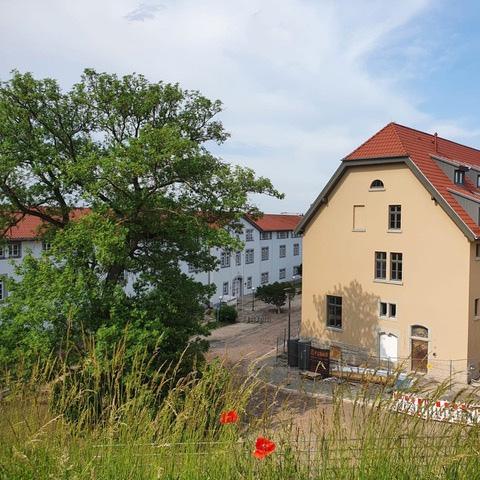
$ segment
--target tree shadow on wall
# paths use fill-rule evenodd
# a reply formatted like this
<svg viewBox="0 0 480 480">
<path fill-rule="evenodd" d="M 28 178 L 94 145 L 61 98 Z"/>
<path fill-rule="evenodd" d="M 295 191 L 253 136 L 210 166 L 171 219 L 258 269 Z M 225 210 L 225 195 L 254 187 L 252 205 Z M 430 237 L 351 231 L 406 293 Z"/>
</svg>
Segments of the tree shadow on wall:
<svg viewBox="0 0 480 480">
<path fill-rule="evenodd" d="M 312 323 L 305 329 L 310 332 L 319 332 L 319 325 L 325 326 L 327 314 L 327 295 L 342 296 L 342 327 L 343 333 L 338 333 L 326 328 L 322 329 L 323 333 L 319 339 L 328 343 L 341 343 L 354 348 L 358 348 L 370 353 L 376 352 L 378 345 L 379 319 L 378 314 L 380 296 L 364 291 L 359 281 L 353 280 L 346 286 L 338 285 L 323 294 L 313 295 L 313 300 L 316 311 L 316 318 L 308 320 Z"/>
</svg>

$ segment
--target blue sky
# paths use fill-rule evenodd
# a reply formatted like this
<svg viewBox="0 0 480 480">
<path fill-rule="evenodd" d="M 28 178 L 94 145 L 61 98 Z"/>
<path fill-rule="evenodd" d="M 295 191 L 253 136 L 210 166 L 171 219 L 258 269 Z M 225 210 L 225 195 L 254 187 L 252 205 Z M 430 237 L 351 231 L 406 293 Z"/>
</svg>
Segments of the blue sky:
<svg viewBox="0 0 480 480">
<path fill-rule="evenodd" d="M 267 212 L 304 212 L 332 174 L 341 158 L 391 120 L 480 148 L 480 139 L 478 78 L 480 74 L 480 6 L 476 1 L 406 0 L 399 2 L 380 0 L 133 0 L 0 0 L 0 78 L 6 80 L 12 68 L 33 72 L 37 77 L 54 76 L 66 87 L 77 81 L 84 67 L 121 74 L 140 71 L 153 81 L 179 82 L 185 88 L 198 89 L 208 96 L 222 99 L 225 109 L 221 117 L 232 138 L 215 152 L 227 161 L 251 167 L 259 174 L 271 178 L 277 188 L 286 193 L 285 201 L 262 197 L 255 200 Z"/>
</svg>

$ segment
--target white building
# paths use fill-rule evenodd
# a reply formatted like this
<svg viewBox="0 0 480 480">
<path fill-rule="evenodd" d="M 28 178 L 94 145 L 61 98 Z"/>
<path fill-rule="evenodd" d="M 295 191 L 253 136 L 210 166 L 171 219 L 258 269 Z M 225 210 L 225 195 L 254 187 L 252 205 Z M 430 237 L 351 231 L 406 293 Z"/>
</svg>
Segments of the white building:
<svg viewBox="0 0 480 480">
<path fill-rule="evenodd" d="M 209 300 L 214 304 L 226 298 L 239 297 L 252 293 L 254 289 L 262 285 L 279 281 L 291 281 L 293 276 L 298 274 L 302 259 L 302 240 L 300 236 L 293 234 L 302 217 L 301 215 L 286 214 L 265 214 L 260 219 L 255 220 L 245 217 L 242 221 L 244 227 L 240 239 L 244 244 L 243 250 L 238 252 L 231 252 L 216 250 L 211 252 L 220 260 L 220 266 L 213 272 L 196 272 L 186 264 L 181 265 L 182 271 L 203 284 L 215 285 L 216 291 Z"/>
<path fill-rule="evenodd" d="M 244 228 L 239 240 L 244 241 L 244 250 L 232 253 L 217 250 L 211 252 L 220 259 L 220 265 L 215 272 L 196 272 L 185 263 L 181 263 L 181 270 L 203 284 L 215 284 L 216 290 L 210 299 L 213 304 L 219 302 L 220 298 L 238 297 L 252 293 L 254 289 L 261 285 L 278 281 L 289 281 L 297 274 L 302 261 L 302 250 L 301 237 L 294 235 L 294 231 L 302 218 L 302 215 L 280 214 L 266 214 L 256 221 L 248 218 L 242 220 Z M 50 247 L 38 238 L 38 230 L 41 225 L 41 219 L 27 215 L 17 226 L 11 228 L 8 233 L 8 244 L 0 248 L 0 301 L 7 294 L 2 277 L 15 275 L 11 259 L 15 263 L 20 262 L 29 249 L 35 256 L 40 256 L 43 250 Z"/>
</svg>

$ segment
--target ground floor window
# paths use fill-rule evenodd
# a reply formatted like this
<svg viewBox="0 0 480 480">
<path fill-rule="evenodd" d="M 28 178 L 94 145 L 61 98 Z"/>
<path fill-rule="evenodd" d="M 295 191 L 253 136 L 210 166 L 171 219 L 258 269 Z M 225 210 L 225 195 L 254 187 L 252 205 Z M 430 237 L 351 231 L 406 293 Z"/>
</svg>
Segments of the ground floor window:
<svg viewBox="0 0 480 480">
<path fill-rule="evenodd" d="M 250 276 L 251 277 L 247 277 L 246 286 L 247 289 L 252 289 L 252 277 Z"/>
<path fill-rule="evenodd" d="M 223 285 L 223 292 L 222 290 L 223 295 L 228 295 L 229 291 L 229 284 L 228 282 L 224 282 Z"/>
<path fill-rule="evenodd" d="M 397 314 L 397 308 L 396 304 L 384 302 L 380 302 L 379 307 L 379 316 L 385 318 L 396 318 Z"/>
<path fill-rule="evenodd" d="M 335 328 L 342 328 L 342 297 L 340 296 L 327 295 L 327 326 Z"/>
<path fill-rule="evenodd" d="M 281 268 L 280 270 L 279 268 L 279 279 L 285 279 L 286 277 L 286 270 L 285 268 Z"/>
<path fill-rule="evenodd" d="M 261 284 L 268 284 L 269 280 L 269 273 L 267 272 L 263 272 L 265 273 L 261 273 Z"/>
</svg>

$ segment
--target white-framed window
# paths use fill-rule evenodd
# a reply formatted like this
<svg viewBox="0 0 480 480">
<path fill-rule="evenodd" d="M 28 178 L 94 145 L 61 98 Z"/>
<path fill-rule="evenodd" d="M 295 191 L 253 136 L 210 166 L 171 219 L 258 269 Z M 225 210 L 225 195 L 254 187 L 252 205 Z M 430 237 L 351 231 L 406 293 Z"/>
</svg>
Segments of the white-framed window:
<svg viewBox="0 0 480 480">
<path fill-rule="evenodd" d="M 229 282 L 224 282 L 223 285 L 222 294 L 224 295 L 228 295 L 229 293 Z"/>
<path fill-rule="evenodd" d="M 21 256 L 21 242 L 12 242 L 8 244 L 8 256 L 11 258 L 20 258 Z"/>
<path fill-rule="evenodd" d="M 476 257 L 478 259 L 480 259 L 480 243 L 478 243 L 475 245 Z"/>
<path fill-rule="evenodd" d="M 286 270 L 285 268 L 281 268 L 280 270 L 279 268 L 279 279 L 285 279 L 286 277 Z"/>
<path fill-rule="evenodd" d="M 279 257 L 281 258 L 285 258 L 286 256 L 286 245 L 280 245 L 279 248 Z"/>
<path fill-rule="evenodd" d="M 260 235 L 260 240 L 271 240 L 272 238 L 272 232 L 261 232 Z"/>
<path fill-rule="evenodd" d="M 254 263 L 254 249 L 247 249 L 245 252 L 245 262 L 246 264 L 250 264 Z"/>
<path fill-rule="evenodd" d="M 342 328 L 342 297 L 340 296 L 327 295 L 327 322 L 326 320 L 327 327 L 330 327 L 340 329 Z"/>
<path fill-rule="evenodd" d="M 262 273 L 261 274 L 261 285 L 268 284 L 269 280 L 269 274 L 268 272 L 264 272 Z"/>
<path fill-rule="evenodd" d="M 379 180 L 380 179 L 376 179 L 372 181 L 370 185 L 370 190 L 384 190 L 384 185 L 383 181 Z"/>
<path fill-rule="evenodd" d="M 300 252 L 300 247 L 299 243 L 295 243 L 294 245 L 293 243 L 293 254 L 294 256 L 298 256 Z"/>
<path fill-rule="evenodd" d="M 221 268 L 225 268 L 230 267 L 230 257 L 231 257 L 229 252 L 225 252 L 225 251 L 221 253 L 220 261 L 221 267 Z"/>
<path fill-rule="evenodd" d="M 6 295 L 5 286 L 4 280 L 0 280 L 0 301 L 2 301 L 4 300 Z"/>
<path fill-rule="evenodd" d="M 381 279 L 383 280 L 387 278 L 387 253 L 385 252 L 377 252 L 379 251 L 375 252 L 375 265 L 374 278 L 377 279 Z"/>
<path fill-rule="evenodd" d="M 289 237 L 289 232 L 287 231 L 278 231 L 277 234 L 277 239 L 285 239 Z"/>
<path fill-rule="evenodd" d="M 45 241 L 42 241 L 42 249 L 45 253 L 46 252 L 50 250 L 52 246 L 51 242 L 47 241 L 43 240 Z"/>
<path fill-rule="evenodd" d="M 194 267 L 194 266 L 189 264 L 188 267 L 188 272 L 191 273 L 199 273 L 201 270 L 198 268 Z"/>
<path fill-rule="evenodd" d="M 301 269 L 300 265 L 296 265 L 298 266 L 293 266 L 293 276 L 300 275 L 300 269 Z"/>
<path fill-rule="evenodd" d="M 403 278 L 403 257 L 402 253 L 396 253 L 392 252 L 390 255 L 390 279 L 396 281 L 401 281 Z"/>
<path fill-rule="evenodd" d="M 247 276 L 246 287 L 248 289 L 252 289 L 252 278 L 250 275 L 248 278 Z"/>
<path fill-rule="evenodd" d="M 246 229 L 246 234 L 245 232 L 246 237 L 246 241 L 252 241 L 254 240 L 253 235 L 254 230 L 252 229 Z"/>
<path fill-rule="evenodd" d="M 389 216 L 388 229 L 391 230 L 400 230 L 401 228 L 401 205 L 389 205 Z"/>
<path fill-rule="evenodd" d="M 268 260 L 269 258 L 269 247 L 262 247 L 261 250 L 261 260 L 264 261 Z"/>
<path fill-rule="evenodd" d="M 295 233 L 297 232 L 292 231 L 291 236 L 291 238 L 300 238 L 302 235 L 299 233 Z"/>
<path fill-rule="evenodd" d="M 6 246 L 2 245 L 1 247 L 0 245 L 0 259 L 5 259 L 6 257 Z"/>
<path fill-rule="evenodd" d="M 454 171 L 454 183 L 457 184 L 464 184 L 465 174 L 466 173 L 462 170 L 459 169 Z"/>
<path fill-rule="evenodd" d="M 235 262 L 236 266 L 240 266 L 241 264 L 241 252 L 236 252 L 235 257 Z"/>
<path fill-rule="evenodd" d="M 383 318 L 396 318 L 397 314 L 397 305 L 393 303 L 381 302 L 379 304 L 379 316 Z"/>
</svg>

